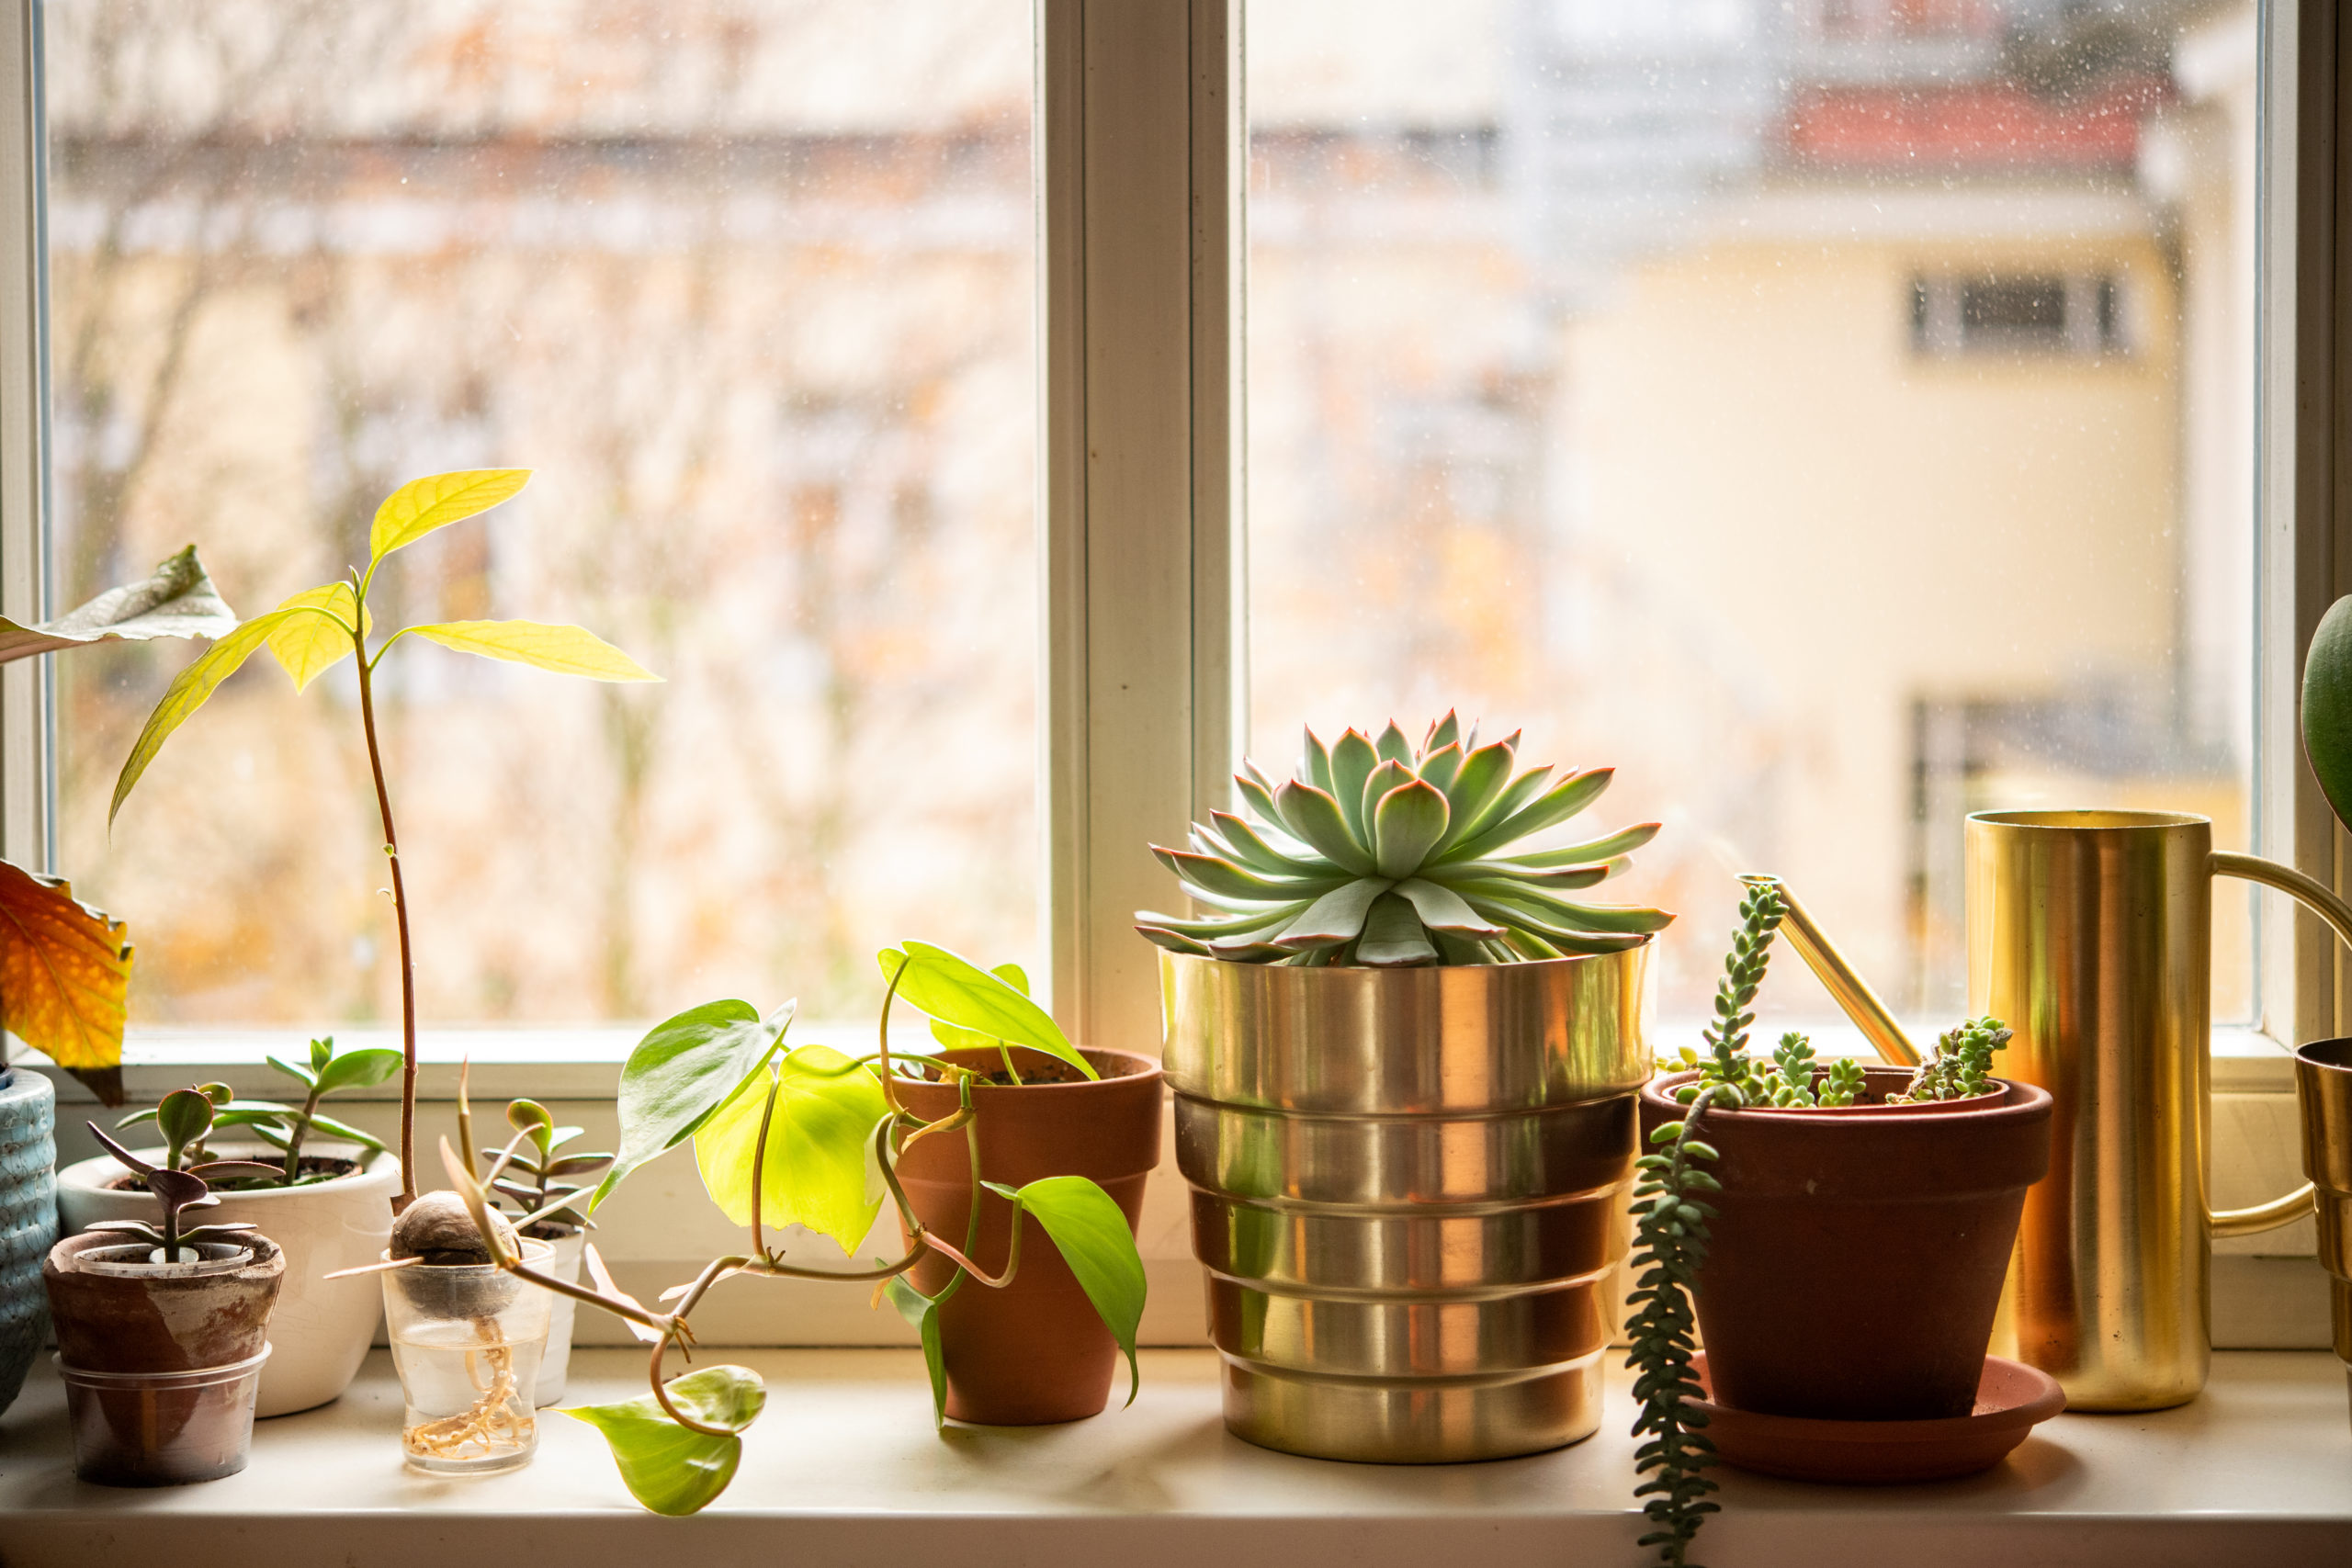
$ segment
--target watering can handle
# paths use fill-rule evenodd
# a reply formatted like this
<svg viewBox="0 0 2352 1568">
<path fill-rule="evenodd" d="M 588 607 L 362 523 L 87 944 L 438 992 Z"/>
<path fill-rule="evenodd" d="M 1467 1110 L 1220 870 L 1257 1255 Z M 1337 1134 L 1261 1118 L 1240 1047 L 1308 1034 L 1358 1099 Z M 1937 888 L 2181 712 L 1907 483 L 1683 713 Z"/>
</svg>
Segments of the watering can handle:
<svg viewBox="0 0 2352 1568">
<path fill-rule="evenodd" d="M 2347 946 L 2352 946 L 2352 907 L 2324 885 L 2297 870 L 2259 857 L 2226 852 L 2213 852 L 2208 865 L 2213 874 L 2238 877 L 2289 894 L 2326 922 Z M 2309 1182 L 2277 1201 L 2249 1208 L 2211 1213 L 2211 1235 L 2217 1238 L 2252 1235 L 2284 1226 L 2314 1212 L 2313 1189 Z"/>
</svg>

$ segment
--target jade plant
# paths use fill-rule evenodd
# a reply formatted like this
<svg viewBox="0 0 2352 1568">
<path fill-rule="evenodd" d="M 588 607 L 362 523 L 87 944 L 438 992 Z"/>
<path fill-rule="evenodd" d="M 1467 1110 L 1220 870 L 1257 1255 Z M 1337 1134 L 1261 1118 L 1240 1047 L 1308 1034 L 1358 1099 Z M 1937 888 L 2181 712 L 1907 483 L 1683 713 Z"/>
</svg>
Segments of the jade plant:
<svg viewBox="0 0 2352 1568">
<path fill-rule="evenodd" d="M 370 1133 L 320 1112 L 320 1101 L 333 1093 L 385 1083 L 402 1067 L 401 1053 L 381 1047 L 337 1054 L 331 1036 L 311 1041 L 308 1066 L 266 1055 L 268 1065 L 302 1086 L 305 1095 L 300 1106 L 268 1100 L 234 1099 L 226 1085 L 209 1084 L 175 1093 L 198 1093 L 212 1108 L 209 1129 L 242 1128 L 279 1153 L 277 1162 L 258 1166 L 266 1175 L 238 1179 L 238 1187 L 306 1185 L 332 1179 L 342 1173 L 334 1163 L 312 1159 L 306 1170 L 301 1149 L 313 1132 L 379 1153 L 385 1145 Z M 163 1131 L 162 1105 L 130 1113 L 117 1123 L 118 1130 L 153 1122 Z"/>
<path fill-rule="evenodd" d="M 347 658 L 354 658 L 358 712 L 380 825 L 399 949 L 402 1042 L 400 1160 L 403 1186 L 393 1205 L 401 1209 L 416 1196 L 413 1136 L 417 1064 L 417 1006 L 410 912 L 376 712 L 376 678 L 383 658 L 404 637 L 416 637 L 466 653 L 602 682 L 657 682 L 629 656 L 580 626 L 523 620 L 441 622 L 404 626 L 379 637 L 369 604 L 378 573 L 390 556 L 439 529 L 476 515 L 514 496 L 531 477 L 526 469 L 483 469 L 436 474 L 404 483 L 379 505 L 371 522 L 368 561 L 338 581 L 298 592 L 267 613 L 236 624 L 179 673 L 159 699 L 119 772 L 108 814 L 110 825 L 165 741 L 252 655 L 266 648 L 300 691 Z"/>
<path fill-rule="evenodd" d="M 581 1224 L 587 1223 L 579 1202 L 587 1188 L 569 1179 L 599 1175 L 609 1168 L 616 1156 L 610 1153 L 567 1151 L 583 1134 L 583 1128 L 558 1126 L 548 1108 L 530 1099 L 510 1100 L 505 1116 L 514 1134 L 502 1149 L 479 1151 L 486 1166 L 482 1184 L 517 1207 L 516 1227 L 525 1228 L 536 1224 Z"/>
<path fill-rule="evenodd" d="M 1651 1133 L 1652 1150 L 1636 1159 L 1633 1290 L 1628 1296 L 1629 1361 L 1634 1372 L 1636 1471 L 1644 1479 L 1634 1491 L 1653 1528 L 1637 1544 L 1658 1549 L 1660 1563 L 1690 1568 L 1686 1553 L 1706 1515 L 1718 1511 L 1715 1482 L 1702 1473 L 1715 1457 L 1704 1414 L 1693 1405 L 1704 1396 L 1693 1367 L 1696 1341 L 1692 1291 L 1705 1261 L 1714 1208 L 1702 1194 L 1722 1190 L 1719 1180 L 1703 1168 L 1717 1154 L 1700 1135 L 1702 1119 L 1713 1111 L 1860 1107 L 1866 1104 L 1866 1074 L 1849 1058 L 1820 1064 L 1805 1035 L 1784 1033 L 1769 1061 L 1747 1054 L 1753 1008 L 1784 910 L 1778 885 L 1770 878 L 1752 877 L 1716 995 L 1713 1021 L 1702 1032 L 1708 1050 L 1660 1060 L 1662 1072 L 1694 1074 L 1672 1091 L 1685 1113 Z M 1987 1018 L 1966 1021 L 1940 1038 L 1935 1055 L 1886 1105 L 1962 1099 L 1987 1091 L 1990 1059 L 2011 1037 L 2000 1021 Z"/>
<path fill-rule="evenodd" d="M 218 1205 L 209 1185 L 216 1179 L 268 1176 L 271 1168 L 242 1160 L 205 1160 L 200 1152 L 214 1118 L 214 1102 L 200 1089 L 181 1089 L 165 1096 L 157 1109 L 160 1128 L 165 1140 L 166 1163 L 160 1167 L 140 1158 L 92 1123 L 85 1123 L 108 1155 L 137 1175 L 162 1207 L 161 1224 L 133 1220 L 103 1220 L 87 1227 L 94 1231 L 119 1234 L 161 1250 L 154 1261 L 166 1264 L 196 1260 L 181 1258 L 181 1251 L 212 1242 L 232 1242 L 255 1230 L 249 1223 L 229 1223 L 182 1228 L 185 1211 Z"/>
<path fill-rule="evenodd" d="M 786 1044 L 793 1003 L 766 1015 L 740 999 L 706 1003 L 659 1024 L 634 1048 L 619 1081 L 620 1149 L 587 1203 L 591 1212 L 649 1160 L 690 1142 L 707 1193 L 730 1220 L 750 1229 L 749 1250 L 712 1259 L 694 1279 L 663 1293 L 668 1310 L 650 1308 L 618 1289 L 592 1245 L 584 1252 L 593 1289 L 532 1269 L 503 1236 L 477 1168 L 469 1112 L 460 1093 L 459 1147 L 441 1142 L 444 1168 L 501 1268 L 620 1317 L 650 1349 L 649 1393 L 628 1401 L 566 1410 L 603 1432 L 628 1489 L 649 1509 L 672 1516 L 694 1513 L 722 1494 L 740 1462 L 741 1435 L 760 1415 L 767 1395 L 756 1372 L 727 1364 L 665 1377 L 667 1353 L 693 1354 L 690 1315 L 714 1284 L 734 1275 L 855 1281 L 888 1295 L 918 1329 L 930 1378 L 934 1422 L 944 1424 L 945 1385 L 938 1309 L 958 1289 L 1009 1286 L 1019 1270 L 1025 1220 L 1041 1224 L 1129 1361 L 1131 1402 L 1139 1381 L 1135 1345 L 1146 1292 L 1143 1269 L 1122 1210 L 1096 1183 L 1077 1176 L 1048 1176 L 1014 1188 L 979 1180 L 975 1137 L 971 1221 L 959 1245 L 925 1228 L 899 1183 L 897 1162 L 912 1142 L 972 1128 L 975 1071 L 937 1054 L 893 1052 L 889 1028 L 894 1003 L 903 1001 L 946 1029 L 1039 1052 L 1086 1079 L 1098 1076 L 1044 1010 L 1010 979 L 930 944 L 911 941 L 877 955 L 887 981 L 875 1052 L 854 1056 L 818 1043 Z M 790 1259 L 770 1227 L 796 1224 L 851 1256 L 873 1228 L 886 1196 L 896 1203 L 908 1241 L 900 1257 L 842 1269 Z M 981 1189 L 1012 1209 L 1007 1256 L 994 1271 L 973 1256 L 980 1233 Z M 958 1109 L 928 1122 L 905 1108 L 897 1086 L 924 1077 L 957 1087 Z M 934 1254 L 954 1267 L 946 1284 L 928 1296 L 908 1284 L 909 1272 Z"/>
<path fill-rule="evenodd" d="M 1214 912 L 1191 918 L 1139 911 L 1137 931 L 1168 950 L 1240 962 L 1386 967 L 1498 963 L 1608 952 L 1637 945 L 1673 919 L 1657 909 L 1589 903 L 1567 897 L 1627 869 L 1629 853 L 1656 836 L 1659 824 L 1645 823 L 1581 843 L 1544 850 L 1518 849 L 1521 840 L 1576 817 L 1607 790 L 1614 770 L 1595 768 L 1552 780 L 1550 766 L 1515 773 L 1519 733 L 1484 746 L 1449 713 L 1415 747 L 1393 720 L 1375 739 L 1351 728 L 1329 747 L 1307 729 L 1305 758 L 1292 779 L 1277 785 L 1250 761 L 1235 779 L 1248 814 L 1212 811 L 1209 823 L 1191 826 L 1189 850 L 1152 849 L 1196 903 Z"/>
</svg>

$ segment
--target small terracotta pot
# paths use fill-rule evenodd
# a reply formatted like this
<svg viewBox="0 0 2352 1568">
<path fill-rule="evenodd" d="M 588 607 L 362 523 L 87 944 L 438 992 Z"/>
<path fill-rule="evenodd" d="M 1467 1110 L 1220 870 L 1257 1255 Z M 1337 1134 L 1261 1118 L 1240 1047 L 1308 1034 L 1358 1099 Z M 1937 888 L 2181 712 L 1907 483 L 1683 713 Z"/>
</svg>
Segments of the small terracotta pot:
<svg viewBox="0 0 2352 1568">
<path fill-rule="evenodd" d="M 1047 1176 L 1078 1175 L 1095 1180 L 1122 1207 L 1131 1231 L 1137 1224 L 1148 1175 L 1158 1163 L 1161 1121 L 1161 1070 L 1151 1059 L 1125 1052 L 1087 1049 L 1080 1053 L 1102 1076 L 1097 1081 L 973 1087 L 976 1121 L 967 1132 L 926 1137 L 908 1150 L 897 1169 L 922 1223 L 960 1248 L 967 1235 L 971 1188 L 969 1134 L 978 1133 L 981 1179 L 1014 1188 Z M 1021 1265 L 1012 1284 L 998 1291 L 967 1280 L 940 1311 L 949 1416 L 986 1425 L 1035 1425 L 1081 1419 L 1104 1409 L 1120 1357 L 1115 1342 L 1040 1224 L 1024 1220 Z M 976 1262 L 993 1272 L 1001 1269 L 1010 1246 L 1011 1204 L 984 1193 Z M 906 1109 L 930 1121 L 956 1110 L 958 1094 L 949 1086 L 900 1081 L 896 1089 Z M 935 1256 L 916 1268 L 911 1282 L 928 1295 L 944 1287 L 955 1266 Z M 994 1051 L 944 1053 L 947 1059 L 986 1069 L 998 1064 Z M 1013 1050 L 1015 1067 L 1024 1072 L 1054 1059 L 1024 1048 Z"/>
<path fill-rule="evenodd" d="M 1697 1135 L 1721 1156 L 1706 1168 L 1724 1189 L 1703 1196 L 1719 1211 L 1693 1293 L 1716 1401 L 1746 1411 L 1830 1420 L 1921 1420 L 1964 1416 L 1972 1410 L 2027 1189 L 2048 1169 L 2052 1100 L 2045 1089 L 1997 1079 L 2000 1094 L 1921 1106 L 1706 1111 Z M 1641 1091 L 1642 1134 L 1685 1113 L 1670 1091 L 1692 1075 L 1655 1079 Z M 1872 1098 L 1901 1089 L 1908 1069 L 1867 1068 Z"/>
</svg>

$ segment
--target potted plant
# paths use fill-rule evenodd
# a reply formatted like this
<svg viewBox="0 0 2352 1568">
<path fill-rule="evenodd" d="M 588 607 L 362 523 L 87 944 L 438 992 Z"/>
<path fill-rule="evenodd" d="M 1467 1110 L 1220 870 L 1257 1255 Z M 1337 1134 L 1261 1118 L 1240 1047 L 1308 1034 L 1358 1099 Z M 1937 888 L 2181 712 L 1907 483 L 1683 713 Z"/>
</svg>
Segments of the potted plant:
<svg viewBox="0 0 2352 1568">
<path fill-rule="evenodd" d="M 487 1166 L 481 1179 L 490 1190 L 514 1207 L 512 1222 L 521 1235 L 548 1243 L 551 1250 L 546 1268 L 562 1280 L 578 1282 L 589 1223 L 577 1206 L 588 1189 L 572 1179 L 598 1176 L 612 1164 L 613 1155 L 569 1150 L 582 1134 L 581 1127 L 558 1127 L 546 1107 L 526 1098 L 509 1102 L 506 1120 L 514 1134 L 503 1149 L 480 1151 Z M 552 1299 L 545 1351 L 538 1366 L 534 1404 L 540 1408 L 558 1403 L 565 1393 L 576 1302 L 560 1294 Z"/>
<path fill-rule="evenodd" d="M 131 955 L 121 922 L 74 898 L 71 884 L 0 861 L 0 1411 L 12 1403 L 50 1332 L 41 1269 L 58 1234 L 53 1164 L 54 1089 L 44 1075 L 17 1071 L 6 1059 L 6 1035 L 15 1035 L 85 1082 L 108 1106 L 122 1104 L 120 1057 Z M 146 581 L 109 590 L 61 618 L 31 628 L 0 618 L 0 663 L 106 642 L 216 636 L 236 624 L 234 615 L 218 597 L 192 547 L 165 561 Z"/>
<path fill-rule="evenodd" d="M 663 1294 L 670 1310 L 655 1311 L 617 1290 L 591 1244 L 583 1255 L 594 1286 L 581 1286 L 534 1267 L 503 1234 L 476 1171 L 469 1113 L 460 1090 L 459 1149 L 442 1143 L 443 1164 L 495 1264 L 518 1277 L 613 1313 L 650 1347 L 649 1394 L 627 1402 L 566 1410 L 603 1432 L 630 1493 L 656 1513 L 692 1514 L 723 1493 L 740 1460 L 741 1438 L 765 1403 L 758 1374 L 728 1365 L 666 1377 L 666 1353 L 693 1347 L 690 1314 L 714 1283 L 733 1274 L 860 1281 L 888 1294 L 918 1329 L 932 1385 L 934 1419 L 944 1424 L 951 1398 L 974 1401 L 1021 1379 L 1058 1380 L 1057 1359 L 1094 1368 L 1103 1358 L 1054 1303 L 1065 1289 L 1049 1268 L 1046 1290 L 1030 1294 L 1037 1319 L 1025 1345 L 961 1337 L 949 1314 L 966 1290 L 1015 1290 L 1049 1259 L 1063 1265 L 1136 1382 L 1135 1340 L 1146 1289 L 1132 1230 L 1148 1152 L 1130 1146 L 1104 1162 L 1134 1194 L 1125 1202 L 1082 1173 L 1021 1174 L 1037 1152 L 990 1134 L 991 1117 L 1020 1118 L 1016 1097 L 1034 1096 L 1084 1120 L 1110 1102 L 1106 1123 L 1136 1121 L 1124 1097 L 1063 1095 L 1120 1078 L 1151 1079 L 1113 1053 L 1078 1052 L 1018 986 L 934 946 L 911 942 L 879 955 L 888 980 L 875 1053 L 854 1057 L 818 1044 L 785 1046 L 792 1005 L 765 1017 L 743 1001 L 709 1002 L 659 1024 L 632 1052 L 618 1088 L 622 1146 L 589 1203 L 592 1210 L 648 1159 L 691 1141 L 705 1186 L 724 1213 L 752 1231 L 749 1252 L 713 1259 L 695 1280 Z M 907 1247 L 898 1259 L 847 1270 L 788 1260 L 768 1226 L 797 1224 L 849 1253 L 871 1232 L 886 1194 L 896 1204 Z M 960 1247 L 939 1233 L 932 1201 L 914 1198 L 899 1174 L 933 1143 L 944 1147 L 961 1179 Z M 891 1007 L 903 994 L 939 1023 L 989 1043 L 928 1054 L 891 1050 Z M 1107 1391 L 1069 1397 L 1047 1420 L 1100 1410 Z M 910 1279 L 934 1258 L 945 1262 L 944 1278 L 929 1290 Z M 1039 1057 L 1069 1069 L 1069 1077 L 1046 1084 L 1032 1066 Z M 1014 1378 L 995 1377 L 977 1358 L 1019 1359 Z M 985 1176 L 997 1155 L 1020 1185 Z M 948 1334 L 958 1333 L 952 1396 Z M 917 1100 L 948 1107 L 935 1117 L 914 1109 Z"/>
<path fill-rule="evenodd" d="M 44 1263 L 43 1280 L 57 1336 L 79 1477 L 105 1484 L 151 1486 L 210 1480 L 244 1467 L 260 1371 L 268 1357 L 267 1325 L 287 1267 L 281 1251 L 246 1223 L 182 1224 L 188 1211 L 215 1207 L 207 1177 L 247 1175 L 235 1161 L 199 1162 L 186 1169 L 154 1166 L 124 1149 L 92 1124 L 91 1131 L 156 1196 L 157 1221 L 115 1220 L 54 1244 Z M 164 1135 L 175 1153 L 200 1146 L 214 1108 L 199 1092 L 177 1091 L 162 1107 Z"/>
<path fill-rule="evenodd" d="M 624 682 L 658 681 L 625 653 L 579 626 L 521 620 L 432 623 L 402 626 L 379 637 L 368 603 L 377 574 L 390 556 L 444 527 L 482 513 L 519 493 L 531 475 L 526 469 L 485 469 L 432 475 L 404 483 L 379 505 L 370 524 L 368 561 L 341 580 L 291 595 L 274 610 L 234 626 L 175 677 L 153 708 L 119 772 L 109 809 L 110 824 L 169 736 L 255 652 L 266 648 L 300 690 L 346 658 L 354 658 L 358 709 L 381 829 L 399 948 L 401 991 L 401 1102 L 399 1145 L 400 1185 L 390 1210 L 395 1213 L 415 1197 L 413 1124 L 418 1066 L 415 976 L 401 861 L 375 713 L 374 677 L 382 660 L 402 637 L 420 637 L 459 651 L 597 681 Z"/>
<path fill-rule="evenodd" d="M 1393 722 L 1375 739 L 1351 729 L 1329 748 L 1310 730 L 1296 775 L 1278 785 L 1250 762 L 1236 781 L 1248 815 L 1214 812 L 1183 850 L 1154 849 L 1206 914 L 1138 916 L 1139 931 L 1159 945 L 1180 1165 L 1193 1190 L 1193 1243 L 1208 1276 L 1213 1337 L 1226 1361 L 1226 1424 L 1252 1443 L 1319 1457 L 1410 1463 L 1486 1459 L 1564 1446 L 1596 1429 L 1620 1213 L 1634 1153 L 1634 1093 L 1651 1070 L 1640 1018 L 1646 945 L 1672 917 L 1656 909 L 1584 902 L 1577 895 L 1624 870 L 1656 822 L 1550 849 L 1524 841 L 1580 814 L 1610 785 L 1611 771 L 1517 770 L 1518 735 L 1483 745 L 1449 713 L 1415 747 Z"/>
<path fill-rule="evenodd" d="M 1996 1019 L 1972 1020 L 1943 1036 L 1933 1058 L 1917 1070 L 1818 1062 L 1803 1034 L 1785 1034 L 1769 1062 L 1748 1055 L 1747 1029 L 1783 907 L 1773 881 L 1752 877 L 1702 1056 L 1689 1052 L 1641 1092 L 1646 1153 L 1640 1158 L 1630 1337 L 1644 1507 L 1657 1529 L 1641 1542 L 1679 1565 L 1714 1484 L 1701 1473 L 1719 1447 L 1742 1465 L 1806 1479 L 1916 1480 L 1963 1473 L 1996 1463 L 2035 1422 L 2063 1408 L 2064 1395 L 2045 1373 L 1985 1356 L 2027 1189 L 2049 1168 L 2052 1097 L 2042 1089 L 1991 1077 L 1989 1066 L 2009 1033 Z"/>
<path fill-rule="evenodd" d="M 376 1332 L 379 1294 L 373 1280 L 327 1276 L 379 1258 L 390 1228 L 390 1201 L 400 1186 L 397 1165 L 378 1138 L 320 1110 L 328 1097 L 387 1082 L 402 1066 L 401 1053 L 388 1048 L 337 1052 L 331 1037 L 311 1041 L 307 1064 L 265 1058 L 300 1090 L 300 1103 L 234 1099 L 223 1084 L 190 1089 L 211 1104 L 213 1120 L 196 1147 L 141 1150 L 141 1159 L 176 1169 L 217 1155 L 252 1162 L 250 1169 L 211 1180 L 221 1219 L 252 1224 L 272 1237 L 288 1263 L 273 1322 L 273 1354 L 262 1375 L 256 1414 L 264 1418 L 310 1408 L 338 1397 L 355 1376 Z M 111 1220 L 152 1219 L 158 1201 L 142 1178 L 101 1156 L 66 1167 L 58 1176 L 58 1200 L 62 1224 L 69 1235 Z M 158 1122 L 160 1107 L 124 1117 L 117 1130 Z M 233 1130 L 244 1135 L 234 1141 L 216 1141 L 214 1134 Z"/>
</svg>

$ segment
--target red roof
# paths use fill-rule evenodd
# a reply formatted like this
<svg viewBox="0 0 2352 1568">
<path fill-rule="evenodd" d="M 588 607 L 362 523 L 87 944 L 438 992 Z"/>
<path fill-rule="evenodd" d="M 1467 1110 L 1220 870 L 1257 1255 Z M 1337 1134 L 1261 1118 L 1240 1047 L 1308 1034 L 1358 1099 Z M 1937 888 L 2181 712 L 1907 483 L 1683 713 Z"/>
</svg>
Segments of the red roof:
<svg viewBox="0 0 2352 1568">
<path fill-rule="evenodd" d="M 2170 82 L 2158 74 L 2112 78 L 2095 91 L 2062 100 L 2041 98 L 2013 84 L 1979 84 L 1944 88 L 1821 87 L 1800 92 L 1790 113 L 1784 140 L 1788 152 L 1797 162 L 1842 167 L 1965 169 L 1996 171 L 2127 169 L 2135 161 L 2142 120 L 2171 97 Z"/>
</svg>

